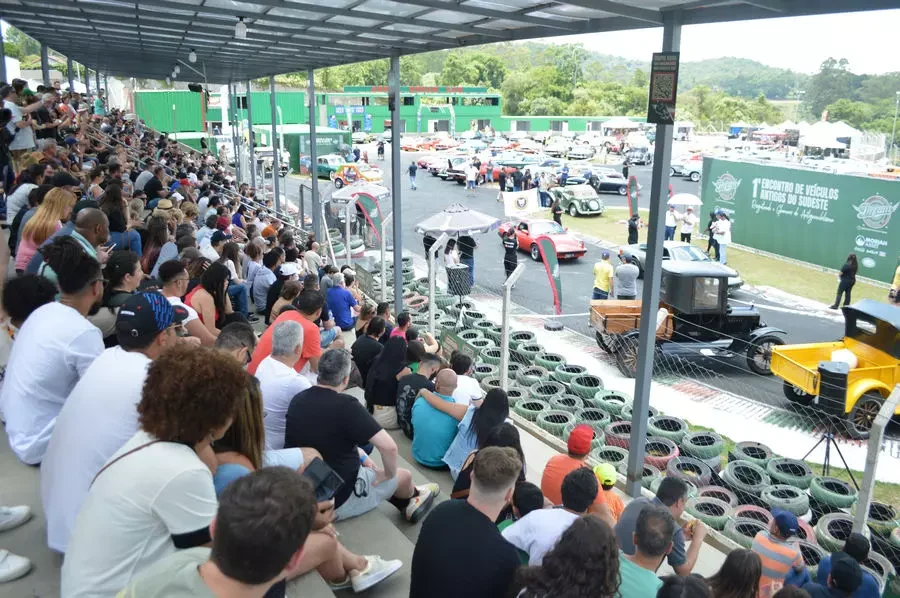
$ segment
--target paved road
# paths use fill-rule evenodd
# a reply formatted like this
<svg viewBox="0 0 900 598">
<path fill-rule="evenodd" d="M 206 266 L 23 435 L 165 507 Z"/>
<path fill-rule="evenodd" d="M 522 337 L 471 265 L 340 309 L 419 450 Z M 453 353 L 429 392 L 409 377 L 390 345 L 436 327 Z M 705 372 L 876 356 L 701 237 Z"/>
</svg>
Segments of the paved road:
<svg viewBox="0 0 900 598">
<path fill-rule="evenodd" d="M 470 194 L 462 186 L 433 177 L 425 171 L 419 171 L 417 191 L 411 191 L 404 170 L 417 154 L 403 152 L 403 247 L 425 257 L 421 237 L 414 232 L 414 224 L 454 203 L 459 202 L 486 213 L 503 217 L 502 205 L 497 203 L 497 186 L 482 187 Z M 754 304 L 759 308 L 766 323 L 787 331 L 787 341 L 791 343 L 812 342 L 840 338 L 843 326 L 836 318 L 805 310 L 800 306 L 783 305 L 768 299 L 753 291 L 740 290 L 731 297 L 737 304 Z M 691 362 L 689 376 L 724 389 L 776 406 L 785 404 L 779 380 L 762 378 L 747 371 L 744 359 L 723 360 L 700 358 Z M 586 315 L 592 288 L 592 266 L 600 259 L 601 247 L 588 242 L 588 252 L 583 259 L 561 263 L 563 291 L 562 322 L 571 329 L 594 338 Z M 539 314 L 553 314 L 552 297 L 542 264 L 533 261 L 524 253 L 519 253 L 519 262 L 526 264 L 526 270 L 511 294 L 515 302 Z M 478 239 L 480 244 L 476 254 L 476 284 L 482 291 L 499 293 L 505 275 L 502 262 L 503 252 L 499 238 L 492 234 Z M 644 202 L 649 195 L 651 180 L 651 167 L 633 167 L 631 171 L 644 189 Z M 687 192 L 699 194 L 699 184 L 680 178 L 672 180 L 674 193 Z M 613 194 L 604 194 L 603 199 L 608 206 L 625 206 L 626 199 Z M 288 178 L 289 197 L 296 197 L 298 180 Z M 389 154 L 383 165 L 387 185 L 391 183 Z M 323 180 L 320 184 L 324 194 L 330 185 Z"/>
</svg>

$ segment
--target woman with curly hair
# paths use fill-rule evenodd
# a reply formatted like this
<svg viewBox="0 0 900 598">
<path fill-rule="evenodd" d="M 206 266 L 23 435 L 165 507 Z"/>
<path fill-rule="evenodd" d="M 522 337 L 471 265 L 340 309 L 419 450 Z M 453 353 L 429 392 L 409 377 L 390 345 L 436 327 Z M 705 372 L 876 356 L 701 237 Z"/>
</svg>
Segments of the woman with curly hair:
<svg viewBox="0 0 900 598">
<path fill-rule="evenodd" d="M 708 580 L 709 586 L 716 598 L 755 598 L 759 591 L 759 586 L 762 573 L 762 564 L 759 555 L 751 550 L 741 549 L 729 553 L 719 571 Z"/>
<path fill-rule="evenodd" d="M 614 598 L 617 594 L 620 582 L 618 548 L 614 532 L 605 522 L 593 516 L 585 516 L 574 521 L 562 535 L 554 548 L 545 555 L 540 566 L 524 568 L 519 571 L 516 587 L 521 587 L 520 598 Z"/>
<path fill-rule="evenodd" d="M 114 595 L 127 584 L 134 573 L 179 550 L 200 546 L 210 542 L 209 525 L 216 513 L 217 503 L 211 469 L 216 464 L 211 445 L 223 436 L 230 426 L 238 408 L 247 397 L 248 374 L 236 360 L 214 348 L 175 345 L 150 364 L 137 409 L 139 428 L 136 434 L 120 448 L 94 477 L 90 490 L 77 518 L 62 570 L 61 594 L 70 597 Z"/>
</svg>

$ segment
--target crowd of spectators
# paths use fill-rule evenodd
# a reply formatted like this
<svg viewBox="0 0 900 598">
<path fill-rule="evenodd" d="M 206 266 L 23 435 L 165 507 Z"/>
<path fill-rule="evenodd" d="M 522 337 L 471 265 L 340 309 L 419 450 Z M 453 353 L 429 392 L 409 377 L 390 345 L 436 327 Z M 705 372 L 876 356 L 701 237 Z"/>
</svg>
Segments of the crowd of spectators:
<svg viewBox="0 0 900 598">
<path fill-rule="evenodd" d="M 136 118 L 74 94 L 44 88 L 33 94 L 18 80 L 2 87 L 0 169 L 5 191 L 9 243 L 0 245 L 3 317 L 7 333 L 0 343 L 0 411 L 12 451 L 24 464 L 38 465 L 48 548 L 63 555 L 62 596 L 284 596 L 287 580 L 317 573 L 335 590 L 364 591 L 400 570 L 401 561 L 353 553 L 342 543 L 333 523 L 360 516 L 387 502 L 407 523 L 423 522 L 413 555 L 410 597 L 767 598 L 771 596 L 868 596 L 874 580 L 859 570 L 870 549 L 864 538 L 853 536 L 810 577 L 791 538 L 797 533 L 796 516 L 776 510 L 770 530 L 758 534 L 751 549 L 732 552 L 718 573 L 707 581 L 693 574 L 707 529 L 699 520 L 679 526 L 688 496 L 685 482 L 665 477 L 654 498 L 638 498 L 625 505 L 614 488 L 618 476 L 611 465 L 587 466 L 595 430 L 582 424 L 570 431 L 566 453 L 549 459 L 538 486 L 526 480 L 525 457 L 504 390 L 483 391 L 473 376 L 473 359 L 462 352 L 445 353 L 435 338 L 413 326 L 411 314 L 372 302 L 361 293 L 353 269 L 330 264 L 313 235 L 286 225 L 251 189 L 237 183 L 210 152 L 194 152 L 148 130 Z M 448 471 L 454 483 L 450 499 L 435 506 L 439 484 L 415 484 L 412 472 L 399 466 L 395 429 L 411 440 L 412 458 L 421 467 Z M 0 583 L 26 575 L 31 565 L 25 558 L 0 549 Z M 26 523 L 32 514 L 26 506 L 0 507 L 0 532 Z M 664 561 L 673 574 L 658 577 Z M 355 386 L 364 401 L 345 392 Z"/>
</svg>

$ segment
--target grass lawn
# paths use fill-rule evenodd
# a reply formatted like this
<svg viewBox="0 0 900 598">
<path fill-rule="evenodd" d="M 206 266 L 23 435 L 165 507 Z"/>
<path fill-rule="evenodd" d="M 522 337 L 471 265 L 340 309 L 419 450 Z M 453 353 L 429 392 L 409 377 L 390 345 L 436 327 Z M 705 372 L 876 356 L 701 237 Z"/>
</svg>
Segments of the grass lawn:
<svg viewBox="0 0 900 598">
<path fill-rule="evenodd" d="M 818 270 L 815 266 L 806 266 L 787 262 L 730 247 L 728 251 L 729 265 L 737 270 L 748 285 L 774 287 L 786 292 L 829 304 L 834 301 L 837 284 L 836 274 Z M 573 231 L 580 232 L 609 242 L 625 244 L 627 239 L 626 208 L 607 208 L 603 216 L 574 218 L 563 215 L 563 224 Z M 870 298 L 885 302 L 888 290 L 859 281 L 853 288 L 853 299 Z M 693 243 L 705 251 L 707 245 L 706 240 L 698 239 Z M 646 227 L 639 232 L 640 242 L 646 241 Z M 642 217 L 647 219 L 648 210 L 640 210 Z"/>
<path fill-rule="evenodd" d="M 900 504 L 900 484 L 896 484 L 876 481 L 873 500 L 886 504 L 893 505 Z M 842 480 L 853 486 L 851 479 L 841 465 L 831 465 L 829 476 Z M 736 443 L 731 438 L 721 435 L 726 449 L 722 458 L 723 468 L 727 463 L 727 455 L 734 447 Z M 807 461 L 807 464 L 815 475 L 821 475 L 822 465 Z M 689 424 L 689 431 L 702 431 L 715 432 L 715 430 L 706 427 Z M 863 473 L 858 471 L 852 471 L 858 485 L 862 483 Z"/>
</svg>

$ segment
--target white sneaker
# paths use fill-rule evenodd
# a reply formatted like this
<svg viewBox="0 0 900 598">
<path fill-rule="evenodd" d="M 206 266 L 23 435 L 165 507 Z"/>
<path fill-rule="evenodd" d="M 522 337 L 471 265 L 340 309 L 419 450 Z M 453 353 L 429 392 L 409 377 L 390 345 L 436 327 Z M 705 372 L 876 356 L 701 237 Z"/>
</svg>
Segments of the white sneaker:
<svg viewBox="0 0 900 598">
<path fill-rule="evenodd" d="M 0 584 L 14 580 L 23 576 L 29 572 L 31 568 L 31 563 L 29 559 L 10 553 L 8 550 L 0 549 Z"/>
<path fill-rule="evenodd" d="M 402 565 L 401 560 L 383 560 L 380 556 L 374 555 L 365 555 L 368 565 L 366 569 L 351 577 L 352 586 L 355 593 L 360 593 L 370 588 L 388 577 L 400 569 Z"/>
<path fill-rule="evenodd" d="M 31 517 L 32 514 L 29 506 L 21 505 L 23 506 L 14 506 L 10 507 L 0 506 L 0 532 L 13 529 L 27 522 Z"/>
<path fill-rule="evenodd" d="M 431 483 L 416 487 L 419 493 L 416 497 L 412 498 L 406 508 L 405 515 L 406 519 L 412 523 L 418 522 L 432 504 L 434 498 L 439 494 L 440 490 L 437 484 Z"/>
</svg>

